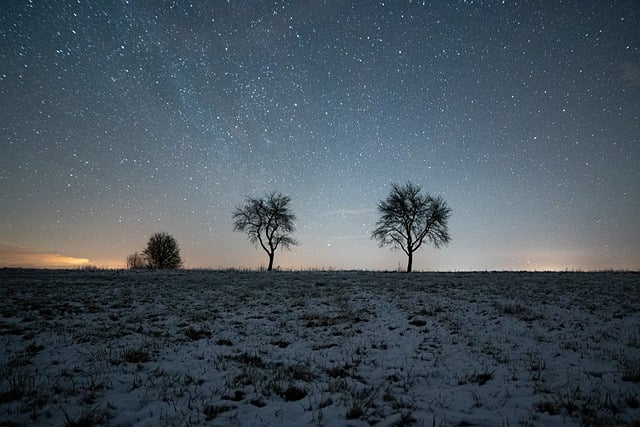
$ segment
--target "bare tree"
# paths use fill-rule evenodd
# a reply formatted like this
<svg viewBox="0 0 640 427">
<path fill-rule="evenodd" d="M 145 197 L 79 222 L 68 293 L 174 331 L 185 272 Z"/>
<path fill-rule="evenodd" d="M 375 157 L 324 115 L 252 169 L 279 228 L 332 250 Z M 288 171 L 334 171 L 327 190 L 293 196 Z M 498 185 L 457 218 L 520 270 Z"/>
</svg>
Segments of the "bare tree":
<svg viewBox="0 0 640 427">
<path fill-rule="evenodd" d="M 275 252 L 279 248 L 286 249 L 299 244 L 291 235 L 295 231 L 294 222 L 296 218 L 290 207 L 290 197 L 274 192 L 262 198 L 247 197 L 245 203 L 233 212 L 233 230 L 246 233 L 249 239 L 254 245 L 259 246 L 266 252 L 269 258 L 268 271 L 272 271 Z"/>
<path fill-rule="evenodd" d="M 152 235 L 149 240 L 143 254 L 146 260 L 148 268 L 157 269 L 174 269 L 181 268 L 183 264 L 183 261 L 180 255 L 180 249 L 175 238 L 169 234 L 164 232 L 160 232 Z"/>
<path fill-rule="evenodd" d="M 408 257 L 407 272 L 412 272 L 413 253 L 420 248 L 425 240 L 429 242 L 438 248 L 451 240 L 448 229 L 448 219 L 452 211 L 440 196 L 433 197 L 428 194 L 422 195 L 420 187 L 408 181 L 403 187 L 393 183 L 389 196 L 378 204 L 378 210 L 380 217 L 372 234 L 372 238 L 378 240 L 380 247 L 390 245 L 394 249 L 401 249 Z"/>
<path fill-rule="evenodd" d="M 126 269 L 143 269 L 147 268 L 147 263 L 145 257 L 137 251 L 127 257 L 126 262 Z"/>
</svg>

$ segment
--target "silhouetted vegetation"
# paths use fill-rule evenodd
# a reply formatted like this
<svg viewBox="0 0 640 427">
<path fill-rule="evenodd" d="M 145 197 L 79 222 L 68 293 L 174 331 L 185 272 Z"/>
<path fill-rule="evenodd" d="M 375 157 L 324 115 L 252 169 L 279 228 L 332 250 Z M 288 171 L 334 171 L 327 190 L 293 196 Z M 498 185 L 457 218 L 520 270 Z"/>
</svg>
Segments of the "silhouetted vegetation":
<svg viewBox="0 0 640 427">
<path fill-rule="evenodd" d="M 149 240 L 146 247 L 143 252 L 147 267 L 153 269 L 174 269 L 181 268 L 183 264 L 183 261 L 180 255 L 180 248 L 175 238 L 169 234 L 164 232 L 160 232 L 152 235 Z"/>
<path fill-rule="evenodd" d="M 450 237 L 448 229 L 448 219 L 452 211 L 441 197 L 433 197 L 428 194 L 422 195 L 420 187 L 408 181 L 403 187 L 393 183 L 389 196 L 378 204 L 378 210 L 380 217 L 372 234 L 372 238 L 379 241 L 380 247 L 390 245 L 394 249 L 401 249 L 408 257 L 407 272 L 412 272 L 413 253 L 420 248 L 425 240 L 429 242 L 438 248 L 450 241 Z"/>
<path fill-rule="evenodd" d="M 146 260 L 143 255 L 136 251 L 132 254 L 127 257 L 126 262 L 126 269 L 144 269 L 148 268 Z"/>
<path fill-rule="evenodd" d="M 272 271 L 275 252 L 279 248 L 286 249 L 299 244 L 291 235 L 295 230 L 294 223 L 296 217 L 290 209 L 290 197 L 274 192 L 262 198 L 247 197 L 245 203 L 233 212 L 233 229 L 247 234 L 249 239 L 254 245 L 259 246 L 267 253 L 269 258 L 268 271 Z"/>
</svg>

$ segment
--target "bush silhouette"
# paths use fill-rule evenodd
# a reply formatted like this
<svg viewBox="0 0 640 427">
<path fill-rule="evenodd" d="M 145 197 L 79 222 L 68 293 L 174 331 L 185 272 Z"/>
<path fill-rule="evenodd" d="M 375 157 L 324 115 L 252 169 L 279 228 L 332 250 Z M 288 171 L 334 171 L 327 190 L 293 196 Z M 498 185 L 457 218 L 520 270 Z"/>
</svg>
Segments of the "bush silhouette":
<svg viewBox="0 0 640 427">
<path fill-rule="evenodd" d="M 160 232 L 152 235 L 149 240 L 146 247 L 143 252 L 148 268 L 155 269 L 174 269 L 181 268 L 183 264 L 183 261 L 180 255 L 180 249 L 175 238 L 169 234 L 164 232 Z"/>
</svg>

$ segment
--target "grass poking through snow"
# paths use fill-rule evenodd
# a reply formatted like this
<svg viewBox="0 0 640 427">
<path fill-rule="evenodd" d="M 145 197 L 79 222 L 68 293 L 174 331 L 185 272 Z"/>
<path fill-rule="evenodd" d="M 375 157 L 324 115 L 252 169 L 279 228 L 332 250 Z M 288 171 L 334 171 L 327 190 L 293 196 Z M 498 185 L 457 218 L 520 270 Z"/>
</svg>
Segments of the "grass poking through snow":
<svg viewBox="0 0 640 427">
<path fill-rule="evenodd" d="M 640 425 L 640 275 L 632 273 L 448 273 L 410 274 L 359 272 L 276 272 L 272 273 L 195 271 L 157 272 L 0 270 L 0 425 L 56 425 L 79 426 L 116 425 L 347 425 L 432 426 Z"/>
</svg>

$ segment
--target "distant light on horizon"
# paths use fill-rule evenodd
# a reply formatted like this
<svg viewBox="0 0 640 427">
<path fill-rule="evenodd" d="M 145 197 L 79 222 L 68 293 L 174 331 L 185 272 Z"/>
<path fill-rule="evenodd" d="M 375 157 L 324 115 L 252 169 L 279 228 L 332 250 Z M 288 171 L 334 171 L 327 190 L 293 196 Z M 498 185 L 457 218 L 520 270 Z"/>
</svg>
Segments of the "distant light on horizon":
<svg viewBox="0 0 640 427">
<path fill-rule="evenodd" d="M 80 267 L 84 265 L 89 265 L 91 259 L 63 255 L 55 253 L 47 253 L 27 252 L 16 249 L 12 249 L 0 248 L 0 267 L 13 268 L 49 268 L 53 269 L 64 268 L 73 268 Z"/>
</svg>

